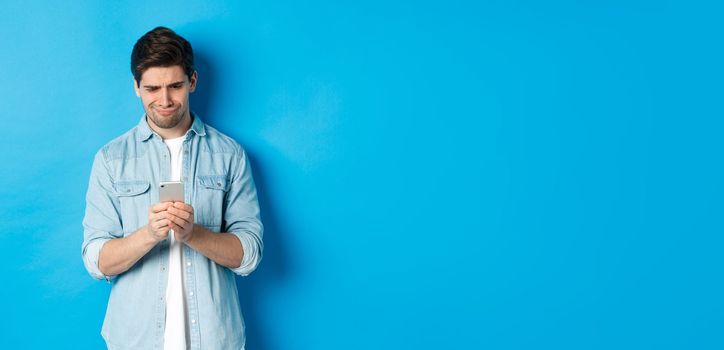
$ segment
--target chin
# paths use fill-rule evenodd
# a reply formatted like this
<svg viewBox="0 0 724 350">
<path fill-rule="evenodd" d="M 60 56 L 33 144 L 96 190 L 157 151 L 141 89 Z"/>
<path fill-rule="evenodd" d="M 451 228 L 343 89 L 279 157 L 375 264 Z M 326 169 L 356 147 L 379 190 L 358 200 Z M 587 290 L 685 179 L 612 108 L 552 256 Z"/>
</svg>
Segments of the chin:
<svg viewBox="0 0 724 350">
<path fill-rule="evenodd" d="M 169 129 L 179 125 L 183 118 L 182 114 L 181 116 L 173 115 L 169 116 L 165 116 L 159 115 L 154 113 L 151 119 L 159 128 Z"/>
</svg>

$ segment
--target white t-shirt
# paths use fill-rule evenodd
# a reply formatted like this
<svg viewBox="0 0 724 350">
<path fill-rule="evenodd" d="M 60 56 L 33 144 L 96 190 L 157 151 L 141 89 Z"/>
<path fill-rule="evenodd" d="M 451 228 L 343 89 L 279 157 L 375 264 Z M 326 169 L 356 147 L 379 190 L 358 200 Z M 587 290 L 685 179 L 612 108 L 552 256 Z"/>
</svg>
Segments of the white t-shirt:
<svg viewBox="0 0 724 350">
<path fill-rule="evenodd" d="M 164 342 L 164 350 L 186 350 L 187 346 L 188 328 L 186 324 L 186 311 L 183 285 L 182 250 L 183 243 L 176 240 L 172 230 L 168 234 L 169 246 L 169 259 L 168 280 L 166 292 L 166 312 Z M 171 166 L 171 178 L 167 181 L 180 181 L 182 174 L 182 152 L 184 137 L 163 140 L 170 152 Z"/>
</svg>

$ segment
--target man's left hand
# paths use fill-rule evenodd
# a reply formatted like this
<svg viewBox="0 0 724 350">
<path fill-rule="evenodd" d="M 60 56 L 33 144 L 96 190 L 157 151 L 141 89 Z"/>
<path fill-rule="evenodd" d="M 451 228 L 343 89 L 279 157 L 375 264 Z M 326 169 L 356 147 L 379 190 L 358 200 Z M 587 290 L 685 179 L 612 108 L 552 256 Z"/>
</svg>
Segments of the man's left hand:
<svg viewBox="0 0 724 350">
<path fill-rule="evenodd" d="M 192 238 L 194 225 L 194 210 L 191 205 L 181 202 L 174 202 L 173 206 L 167 208 L 168 218 L 170 221 L 170 227 L 174 232 L 176 241 L 187 242 Z"/>
</svg>

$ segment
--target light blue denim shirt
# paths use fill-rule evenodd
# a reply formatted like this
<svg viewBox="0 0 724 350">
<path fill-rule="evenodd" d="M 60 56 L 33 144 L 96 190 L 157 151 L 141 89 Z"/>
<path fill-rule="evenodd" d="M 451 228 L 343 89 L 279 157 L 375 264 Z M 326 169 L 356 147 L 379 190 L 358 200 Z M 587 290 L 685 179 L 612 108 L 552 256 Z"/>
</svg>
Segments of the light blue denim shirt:
<svg viewBox="0 0 724 350">
<path fill-rule="evenodd" d="M 137 126 L 107 144 L 96 154 L 92 168 L 86 200 L 82 254 L 86 269 L 95 279 L 105 279 L 111 283 L 111 292 L 101 333 L 109 349 L 163 349 L 165 321 L 165 301 L 169 256 L 168 242 L 163 240 L 127 271 L 112 277 L 103 275 L 98 267 L 99 254 L 103 245 L 110 240 L 130 235 L 147 223 L 149 206 L 159 202 L 159 183 L 170 179 L 170 154 L 161 137 L 150 129 L 144 116 Z M 256 190 L 246 152 L 237 142 L 202 122 L 197 116 L 193 115 L 193 123 L 183 142 L 183 161 L 182 180 L 185 186 L 185 202 L 194 206 L 194 222 L 214 232 L 228 232 L 236 235 L 242 244 L 244 255 L 241 265 L 235 270 L 219 265 L 187 246 L 183 246 L 183 279 L 191 349 L 244 349 L 245 335 L 234 274 L 245 276 L 252 272 L 261 260 L 263 247 L 261 222 Z"/>
</svg>

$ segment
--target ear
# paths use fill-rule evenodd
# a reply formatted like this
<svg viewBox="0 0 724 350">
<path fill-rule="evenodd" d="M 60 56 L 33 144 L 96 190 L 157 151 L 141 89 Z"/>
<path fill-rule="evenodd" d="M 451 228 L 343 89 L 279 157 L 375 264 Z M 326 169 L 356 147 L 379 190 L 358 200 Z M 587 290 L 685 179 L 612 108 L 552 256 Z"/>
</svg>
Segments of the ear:
<svg viewBox="0 0 724 350">
<path fill-rule="evenodd" d="M 133 86 L 137 97 L 140 97 L 140 93 L 139 82 L 138 83 L 134 77 L 133 82 Z"/>
<path fill-rule="evenodd" d="M 189 90 L 190 92 L 194 92 L 196 87 L 197 79 L 198 81 L 198 76 L 196 71 L 195 70 L 190 78 L 190 85 Z"/>
</svg>

